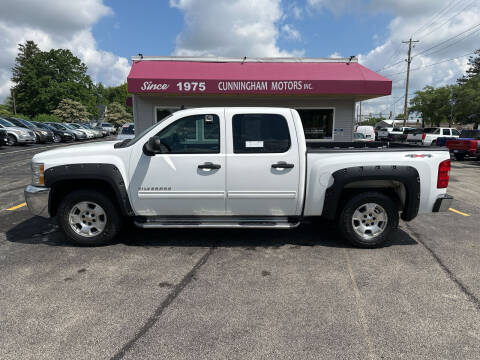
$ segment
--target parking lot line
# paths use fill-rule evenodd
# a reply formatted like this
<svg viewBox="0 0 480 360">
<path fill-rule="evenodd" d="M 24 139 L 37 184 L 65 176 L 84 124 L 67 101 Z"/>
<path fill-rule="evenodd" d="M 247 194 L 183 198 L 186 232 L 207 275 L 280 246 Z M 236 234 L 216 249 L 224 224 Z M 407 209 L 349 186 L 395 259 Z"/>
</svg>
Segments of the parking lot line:
<svg viewBox="0 0 480 360">
<path fill-rule="evenodd" d="M 450 211 L 467 217 L 470 216 L 469 214 L 462 212 L 452 208 L 449 208 Z"/>
<path fill-rule="evenodd" d="M 23 207 L 26 206 L 26 202 L 19 204 L 15 206 L 11 207 L 5 210 L 9 211 L 12 211 Z"/>
</svg>

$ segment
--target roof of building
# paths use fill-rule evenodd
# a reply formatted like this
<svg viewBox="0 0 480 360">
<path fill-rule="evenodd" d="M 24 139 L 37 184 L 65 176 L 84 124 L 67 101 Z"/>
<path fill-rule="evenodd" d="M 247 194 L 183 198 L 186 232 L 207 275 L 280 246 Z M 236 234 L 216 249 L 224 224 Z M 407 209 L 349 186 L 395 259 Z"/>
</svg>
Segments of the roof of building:
<svg viewBox="0 0 480 360">
<path fill-rule="evenodd" d="M 250 94 L 344 95 L 361 96 L 366 99 L 391 94 L 392 81 L 359 64 L 356 59 L 344 59 L 258 58 L 252 59 L 222 58 L 134 57 L 131 70 L 127 80 L 129 93 L 163 93 Z"/>
</svg>

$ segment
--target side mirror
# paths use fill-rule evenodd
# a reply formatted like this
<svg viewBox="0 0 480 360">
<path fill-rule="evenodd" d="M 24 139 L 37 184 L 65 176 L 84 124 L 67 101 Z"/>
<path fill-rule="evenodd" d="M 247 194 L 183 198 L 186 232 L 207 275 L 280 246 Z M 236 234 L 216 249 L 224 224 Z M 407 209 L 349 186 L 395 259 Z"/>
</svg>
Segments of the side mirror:
<svg viewBox="0 0 480 360">
<path fill-rule="evenodd" d="M 156 154 L 164 152 L 162 151 L 164 147 L 161 142 L 160 138 L 158 136 L 154 136 L 150 138 L 149 138 L 148 142 L 146 142 L 143 148 L 145 155 L 149 156 L 153 156 Z"/>
</svg>

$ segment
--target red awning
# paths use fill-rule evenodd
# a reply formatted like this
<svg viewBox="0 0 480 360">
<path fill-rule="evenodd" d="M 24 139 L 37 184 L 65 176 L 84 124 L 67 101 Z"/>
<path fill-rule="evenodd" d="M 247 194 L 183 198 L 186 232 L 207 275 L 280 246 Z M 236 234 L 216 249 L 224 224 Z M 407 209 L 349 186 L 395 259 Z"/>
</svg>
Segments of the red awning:
<svg viewBox="0 0 480 360">
<path fill-rule="evenodd" d="M 335 94 L 374 97 L 387 95 L 391 95 L 392 81 L 355 62 L 348 64 L 344 62 L 282 62 L 278 61 L 252 62 L 190 61 L 168 60 L 134 60 L 128 79 L 128 91 L 132 93 L 219 94 L 297 94 L 320 95 Z"/>
</svg>

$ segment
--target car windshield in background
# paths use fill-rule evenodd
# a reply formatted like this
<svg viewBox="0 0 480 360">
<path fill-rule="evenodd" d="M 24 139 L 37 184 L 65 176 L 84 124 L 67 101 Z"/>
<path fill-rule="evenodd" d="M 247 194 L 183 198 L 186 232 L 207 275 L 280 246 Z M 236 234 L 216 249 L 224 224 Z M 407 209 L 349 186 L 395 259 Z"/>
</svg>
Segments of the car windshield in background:
<svg viewBox="0 0 480 360">
<path fill-rule="evenodd" d="M 121 132 L 122 135 L 134 135 L 134 125 L 131 125 L 127 126 L 123 126 Z"/>
<path fill-rule="evenodd" d="M 114 126 L 108 123 L 102 123 L 102 127 L 112 127 Z"/>
<path fill-rule="evenodd" d="M 480 130 L 462 130 L 460 136 L 462 138 L 470 138 L 478 140 L 480 140 Z"/>
<path fill-rule="evenodd" d="M 438 133 L 439 132 L 439 128 L 425 128 L 423 131 L 423 133 L 430 134 Z"/>
<path fill-rule="evenodd" d="M 65 126 L 65 128 L 72 130 L 76 130 L 78 129 L 70 124 L 63 124 L 61 125 Z"/>
<path fill-rule="evenodd" d="M 393 128 L 393 130 L 391 131 L 398 132 L 402 132 L 402 129 L 400 128 Z"/>
<path fill-rule="evenodd" d="M 49 124 L 47 124 L 57 129 L 62 130 L 68 130 L 68 128 L 61 124 L 53 123 Z"/>
<path fill-rule="evenodd" d="M 1 124 L 6 127 L 14 127 L 15 125 L 9 121 L 3 118 L 0 118 L 0 124 Z"/>
<path fill-rule="evenodd" d="M 19 119 L 23 124 L 30 128 L 36 127 L 36 125 L 27 120 L 23 119 Z"/>
<path fill-rule="evenodd" d="M 364 134 L 362 133 L 360 133 L 356 132 L 355 134 L 354 132 L 354 137 L 358 139 L 364 139 L 366 138 Z"/>
</svg>

